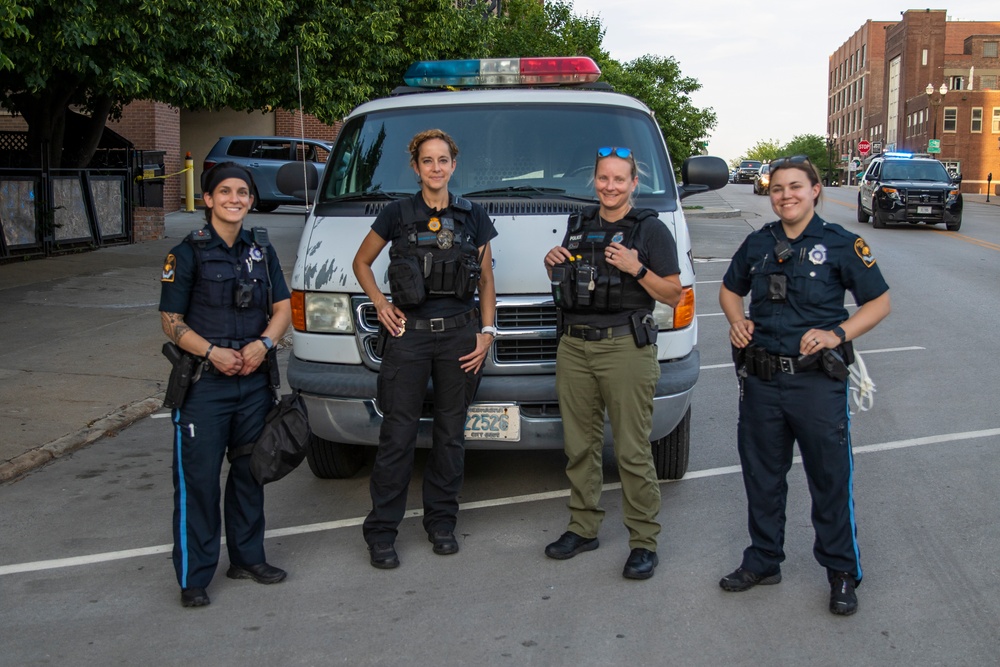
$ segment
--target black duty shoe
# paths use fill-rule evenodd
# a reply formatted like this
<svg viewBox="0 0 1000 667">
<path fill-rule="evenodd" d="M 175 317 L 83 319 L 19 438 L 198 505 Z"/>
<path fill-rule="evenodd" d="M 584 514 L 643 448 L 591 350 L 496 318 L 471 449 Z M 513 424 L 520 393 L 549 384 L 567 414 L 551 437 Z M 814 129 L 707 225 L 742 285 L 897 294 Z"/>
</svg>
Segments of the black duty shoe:
<svg viewBox="0 0 1000 667">
<path fill-rule="evenodd" d="M 545 551 L 545 555 L 554 559 L 563 560 L 571 558 L 580 553 L 593 550 L 598 548 L 599 542 L 597 538 L 585 538 L 568 530 L 556 541 L 546 546 Z"/>
<path fill-rule="evenodd" d="M 440 530 L 428 534 L 428 540 L 433 543 L 433 553 L 440 555 L 449 555 L 459 552 L 459 545 L 452 531 L 448 530 Z"/>
<path fill-rule="evenodd" d="M 279 568 L 270 565 L 265 562 L 260 564 L 239 566 L 234 564 L 227 571 L 226 576 L 231 579 L 250 579 L 259 584 L 274 584 L 282 581 L 287 577 L 287 572 Z"/>
<path fill-rule="evenodd" d="M 624 568 L 623 573 L 623 577 L 630 579 L 647 579 L 652 577 L 658 564 L 658 557 L 656 553 L 647 549 L 641 548 L 634 548 L 631 551 Z"/>
<path fill-rule="evenodd" d="M 741 566 L 736 570 L 722 578 L 719 584 L 722 589 L 729 592 L 740 592 L 748 590 L 757 585 L 769 585 L 778 584 L 781 580 L 781 576 L 780 569 L 770 574 L 762 574 L 750 571 L 745 569 Z"/>
<path fill-rule="evenodd" d="M 845 572 L 836 572 L 828 575 L 831 587 L 829 608 L 831 613 L 845 616 L 854 614 L 858 607 L 858 601 L 855 590 L 856 583 L 853 577 Z"/>
<path fill-rule="evenodd" d="M 399 559 L 393 544 L 389 543 L 380 542 L 369 546 L 370 556 L 370 562 L 372 566 L 381 569 L 392 569 L 398 567 L 400 563 Z"/>
<path fill-rule="evenodd" d="M 187 588 L 181 590 L 181 602 L 183 607 L 195 607 L 206 606 L 210 604 L 210 600 L 204 588 Z"/>
</svg>

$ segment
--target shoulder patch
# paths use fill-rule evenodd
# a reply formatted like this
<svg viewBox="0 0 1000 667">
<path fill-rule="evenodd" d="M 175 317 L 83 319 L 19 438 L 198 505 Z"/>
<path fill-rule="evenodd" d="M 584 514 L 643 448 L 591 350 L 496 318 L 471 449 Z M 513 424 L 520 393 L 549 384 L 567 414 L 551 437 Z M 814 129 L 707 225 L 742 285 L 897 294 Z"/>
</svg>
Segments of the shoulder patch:
<svg viewBox="0 0 1000 667">
<path fill-rule="evenodd" d="M 174 282 L 176 273 L 176 258 L 174 254 L 170 252 L 167 256 L 164 262 L 162 274 L 161 278 L 161 282 Z"/>
<path fill-rule="evenodd" d="M 869 268 L 874 265 L 876 261 L 872 253 L 870 248 L 863 238 L 859 237 L 854 242 L 855 252 L 865 265 L 865 266 Z"/>
</svg>

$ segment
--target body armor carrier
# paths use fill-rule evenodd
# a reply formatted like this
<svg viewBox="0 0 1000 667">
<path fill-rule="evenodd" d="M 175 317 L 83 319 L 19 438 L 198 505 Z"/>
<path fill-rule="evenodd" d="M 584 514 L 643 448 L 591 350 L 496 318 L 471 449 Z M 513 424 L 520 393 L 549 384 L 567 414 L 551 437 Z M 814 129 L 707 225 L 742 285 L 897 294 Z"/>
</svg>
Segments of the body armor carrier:
<svg viewBox="0 0 1000 667">
<path fill-rule="evenodd" d="M 268 323 L 268 275 L 264 254 L 268 249 L 255 243 L 247 244 L 238 258 L 230 254 L 222 244 L 209 245 L 213 238 L 207 229 L 194 230 L 185 240 L 195 251 L 195 277 L 185 321 L 189 326 L 213 345 L 238 349 L 261 335 Z"/>
<path fill-rule="evenodd" d="M 651 311 L 656 303 L 633 276 L 623 273 L 606 262 L 605 250 L 613 241 L 632 249 L 633 239 L 643 219 L 658 217 L 656 211 L 649 209 L 634 209 L 624 218 L 609 228 L 603 227 L 600 221 L 598 206 L 592 206 L 570 216 L 566 235 L 562 244 L 573 256 L 573 260 L 553 266 L 551 281 L 554 303 L 558 308 L 573 312 L 595 312 L 610 313 L 645 309 Z"/>
<path fill-rule="evenodd" d="M 470 201 L 456 197 L 440 217 L 427 218 L 418 211 L 413 198 L 400 201 L 401 217 L 398 236 L 393 238 L 389 254 L 388 280 L 393 303 L 400 308 L 419 306 L 429 297 L 453 297 L 464 301 L 474 296 L 479 282 L 481 271 L 478 250 L 466 232 L 472 209 Z M 419 222 L 427 231 L 418 231 Z M 450 213 L 454 217 L 444 217 Z"/>
</svg>

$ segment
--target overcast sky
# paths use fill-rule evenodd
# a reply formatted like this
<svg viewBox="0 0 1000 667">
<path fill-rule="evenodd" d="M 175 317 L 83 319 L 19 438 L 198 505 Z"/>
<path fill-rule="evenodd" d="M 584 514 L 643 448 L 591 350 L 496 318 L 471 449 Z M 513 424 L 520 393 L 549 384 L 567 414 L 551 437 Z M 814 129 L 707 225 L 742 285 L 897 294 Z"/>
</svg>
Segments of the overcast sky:
<svg viewBox="0 0 1000 667">
<path fill-rule="evenodd" d="M 604 46 L 614 59 L 625 62 L 646 54 L 672 56 L 678 61 L 683 75 L 697 78 L 703 89 L 691 95 L 696 106 L 713 108 L 719 121 L 709 140 L 709 153 L 731 161 L 761 140 L 775 140 L 783 144 L 798 134 L 825 134 L 828 58 L 868 19 L 884 21 L 900 20 L 900 12 L 915 7 L 882 0 L 838 0 L 831 2 L 776 0 L 753 1 L 735 0 L 572 0 L 575 15 L 598 15 L 605 29 Z M 1000 21 L 1000 1 L 962 0 L 931 8 L 947 9 L 950 20 Z"/>
</svg>

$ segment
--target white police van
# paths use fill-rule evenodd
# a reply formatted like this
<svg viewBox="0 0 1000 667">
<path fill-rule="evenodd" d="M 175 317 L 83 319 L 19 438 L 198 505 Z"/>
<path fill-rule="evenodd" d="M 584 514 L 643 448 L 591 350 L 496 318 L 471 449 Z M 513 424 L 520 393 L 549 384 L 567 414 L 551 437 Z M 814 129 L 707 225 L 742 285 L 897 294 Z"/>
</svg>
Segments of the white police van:
<svg viewBox="0 0 1000 667">
<path fill-rule="evenodd" d="M 563 239 L 569 214 L 596 202 L 591 178 L 598 146 L 631 147 L 642 171 L 636 206 L 655 209 L 676 240 L 684 296 L 675 310 L 658 303 L 654 315 L 659 325 L 658 352 L 662 373 L 656 392 L 651 440 L 658 476 L 668 480 L 682 477 L 688 466 L 691 394 L 699 375 L 694 278 L 690 238 L 679 200 L 686 195 L 722 187 L 728 181 L 728 167 L 720 158 L 697 156 L 684 161 L 683 185 L 678 186 L 661 132 L 648 107 L 597 82 L 601 70 L 588 58 L 534 58 L 427 62 L 415 63 L 391 96 L 360 105 L 345 119 L 303 231 L 292 278 L 293 350 L 286 373 L 290 387 L 301 391 L 308 407 L 312 436 L 308 451 L 309 468 L 320 478 L 353 476 L 363 464 L 365 447 L 377 446 L 381 417 L 375 389 L 380 360 L 374 352 L 378 322 L 375 310 L 352 274 L 352 260 L 376 215 L 391 201 L 419 190 L 406 148 L 412 135 L 429 128 L 441 128 L 455 139 L 460 151 L 449 190 L 484 206 L 500 234 L 492 242 L 497 297 L 496 338 L 485 365 L 483 379 L 466 424 L 466 446 L 471 449 L 562 449 L 562 430 L 555 386 L 556 314 L 543 261 L 544 254 Z M 417 444 L 428 447 L 431 439 L 430 393 Z M 386 252 L 372 266 L 381 287 L 388 294 Z"/>
</svg>

